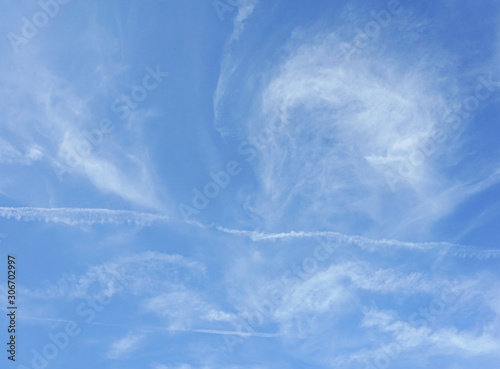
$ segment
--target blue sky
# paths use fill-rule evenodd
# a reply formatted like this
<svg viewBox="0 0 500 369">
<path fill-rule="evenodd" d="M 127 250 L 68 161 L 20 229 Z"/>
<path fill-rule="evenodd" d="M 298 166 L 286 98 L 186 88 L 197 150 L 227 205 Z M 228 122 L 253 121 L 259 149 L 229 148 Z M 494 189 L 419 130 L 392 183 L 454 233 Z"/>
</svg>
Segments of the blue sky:
<svg viewBox="0 0 500 369">
<path fill-rule="evenodd" d="M 494 1 L 345 1 L 171 0 L 129 1 L 29 0 L 1 3 L 0 74 L 0 245 L 3 257 L 0 272 L 7 276 L 7 254 L 16 255 L 18 309 L 15 363 L 2 354 L 2 368 L 230 369 L 313 368 L 498 368 L 500 345 L 499 248 L 500 194 L 499 117 L 500 109 L 500 5 Z M 2 340 L 7 340 L 7 283 L 1 282 Z"/>
</svg>

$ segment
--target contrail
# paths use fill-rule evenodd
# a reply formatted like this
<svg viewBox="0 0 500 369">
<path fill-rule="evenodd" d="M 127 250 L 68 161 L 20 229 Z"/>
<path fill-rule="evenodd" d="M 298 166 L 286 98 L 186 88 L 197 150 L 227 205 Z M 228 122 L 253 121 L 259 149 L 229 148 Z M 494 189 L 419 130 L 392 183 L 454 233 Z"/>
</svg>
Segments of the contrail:
<svg viewBox="0 0 500 369">
<path fill-rule="evenodd" d="M 228 335 L 233 335 L 249 337 L 256 337 L 269 338 L 278 337 L 279 335 L 280 334 L 272 333 L 254 332 L 250 333 L 234 331 L 211 330 L 202 329 L 192 329 L 188 330 L 181 330 L 186 332 L 205 333 L 209 334 Z"/>
<path fill-rule="evenodd" d="M 484 249 L 474 246 L 468 246 L 444 242 L 426 242 L 422 243 L 383 239 L 377 240 L 357 235 L 346 235 L 338 232 L 328 231 L 312 231 L 314 232 L 295 231 L 279 233 L 266 233 L 254 231 L 231 229 L 220 226 L 215 227 L 220 231 L 230 234 L 245 236 L 254 241 L 273 240 L 300 238 L 326 237 L 333 241 L 341 242 L 358 245 L 362 248 L 375 251 L 377 247 L 392 247 L 421 250 L 434 250 L 438 248 L 453 252 L 455 256 L 470 257 L 476 257 L 479 259 L 495 258 L 500 256 L 500 250 L 494 249 Z"/>
<path fill-rule="evenodd" d="M 63 223 L 68 225 L 89 224 L 126 224 L 149 225 L 155 223 L 167 222 L 170 219 L 166 215 L 125 210 L 117 210 L 94 208 L 46 208 L 24 207 L 0 207 L 0 216 L 8 219 L 13 218 L 19 221 L 44 221 L 47 223 Z"/>
<path fill-rule="evenodd" d="M 135 329 L 145 331 L 160 331 L 173 332 L 196 333 L 208 334 L 223 335 L 234 335 L 248 337 L 254 337 L 271 338 L 279 336 L 277 333 L 250 332 L 245 332 L 206 329 L 180 329 L 152 326 L 133 326 L 107 323 L 93 322 L 82 322 L 73 320 L 57 319 L 34 317 L 19 317 L 19 319 L 23 319 L 41 321 L 45 321 L 66 323 L 70 323 L 90 325 L 114 327 L 122 328 Z"/>
</svg>

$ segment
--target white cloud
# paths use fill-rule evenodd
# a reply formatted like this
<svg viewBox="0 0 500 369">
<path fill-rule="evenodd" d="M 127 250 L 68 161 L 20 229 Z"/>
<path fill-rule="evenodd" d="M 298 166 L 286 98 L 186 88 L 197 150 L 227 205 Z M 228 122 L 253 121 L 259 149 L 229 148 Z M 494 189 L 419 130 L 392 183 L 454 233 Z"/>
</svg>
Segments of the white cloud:
<svg viewBox="0 0 500 369">
<path fill-rule="evenodd" d="M 245 25 L 245 21 L 251 16 L 254 10 L 258 3 L 258 0 L 240 0 L 238 6 L 238 12 L 233 22 L 233 31 L 228 41 L 228 47 L 234 42 L 238 41 L 240 37 L 244 30 Z"/>
<path fill-rule="evenodd" d="M 42 49 L 30 48 L 30 52 L 19 53 L 14 59 L 4 60 L 2 64 L 2 76 L 3 85 L 0 91 L 0 118 L 5 122 L 0 129 L 0 136 L 9 138 L 9 142 L 0 139 L 0 163 L 29 164 L 36 162 L 48 163 L 54 169 L 46 173 L 49 180 L 58 179 L 64 181 L 71 177 L 87 179 L 96 190 L 107 195 L 112 194 L 134 205 L 165 212 L 170 205 L 165 194 L 159 194 L 160 190 L 149 158 L 142 142 L 137 142 L 137 130 L 142 129 L 142 123 L 149 118 L 148 114 L 140 115 L 138 109 L 131 127 L 125 122 L 119 124 L 118 116 L 110 109 L 111 102 L 125 92 L 118 87 L 117 76 L 123 77 L 126 68 L 119 62 L 112 62 L 113 58 L 102 60 L 103 55 L 109 56 L 110 51 L 119 52 L 115 41 L 93 18 L 89 29 L 83 31 L 80 47 L 87 50 L 86 56 L 91 60 L 95 58 L 97 65 L 96 70 L 87 70 L 89 63 L 81 67 L 85 77 L 73 75 L 71 79 L 48 61 Z M 114 125 L 114 132 L 120 131 L 120 135 L 106 133 L 99 144 L 92 144 L 89 153 L 82 132 L 95 129 L 103 118 L 110 118 Z M 82 148 L 85 153 L 75 166 L 70 165 L 69 154 Z M 20 180 L 13 175 L 9 184 L 12 188 Z M 2 191 L 9 197 L 8 186 Z M 86 184 L 69 180 L 74 184 Z"/>
<path fill-rule="evenodd" d="M 125 257 L 117 258 L 113 260 L 89 267 L 85 273 L 80 275 L 70 274 L 43 289 L 31 290 L 24 290 L 23 294 L 28 297 L 39 299 L 59 299 L 92 298 L 103 295 L 110 297 L 120 293 L 130 295 L 149 295 L 169 291 L 173 288 L 182 288 L 185 283 L 195 282 L 205 275 L 205 266 L 198 262 L 189 260 L 179 255 L 172 255 L 164 253 L 148 251 Z"/>
<path fill-rule="evenodd" d="M 313 336 L 325 326 L 335 325 L 346 315 L 363 309 L 360 303 L 360 297 L 368 292 L 372 296 L 382 295 L 389 296 L 397 295 L 400 299 L 409 297 L 416 294 L 432 294 L 439 289 L 439 283 L 420 273 L 401 271 L 390 268 L 377 268 L 366 262 L 354 261 L 350 261 L 331 265 L 325 269 L 321 269 L 301 281 L 296 281 L 280 288 L 284 295 L 282 302 L 278 305 L 271 319 L 280 323 L 282 332 L 289 337 L 302 337 Z M 328 325 L 319 323 L 325 319 L 329 321 Z"/>
<path fill-rule="evenodd" d="M 262 112 L 256 115 L 248 126 L 248 136 L 256 136 L 265 129 L 270 129 L 269 143 L 262 149 L 258 172 L 266 194 L 261 198 L 272 203 L 264 207 L 262 212 L 282 213 L 296 198 L 306 198 L 310 205 L 304 211 L 317 211 L 319 207 L 332 209 L 335 214 L 359 212 L 381 222 L 373 207 L 389 189 L 384 176 L 387 172 L 398 173 L 398 168 L 430 138 L 435 128 L 449 129 L 443 126 L 442 118 L 450 102 L 435 83 L 436 78 L 432 70 L 413 66 L 411 71 L 385 56 L 367 50 L 367 56 L 347 61 L 338 46 L 341 41 L 333 33 L 305 41 L 294 48 L 262 92 L 261 99 Z M 438 173 L 433 169 L 432 160 L 426 159 L 409 174 L 405 181 L 422 199 L 431 191 L 444 192 Z M 453 147 L 446 146 L 447 150 L 453 151 Z"/>
<path fill-rule="evenodd" d="M 315 355 L 320 362 L 357 367 L 359 361 L 384 352 L 384 347 L 396 341 L 404 341 L 406 346 L 401 355 L 402 360 L 424 351 L 429 357 L 435 355 L 490 355 L 496 348 L 494 342 L 500 331 L 496 302 L 492 295 L 496 289 L 498 277 L 489 273 L 464 273 L 457 276 L 453 270 L 461 269 L 468 263 L 462 259 L 446 256 L 445 250 L 458 252 L 460 245 L 402 242 L 391 240 L 374 240 L 357 236 L 351 237 L 331 232 L 292 232 L 277 234 L 231 230 L 218 227 L 222 231 L 248 237 L 257 242 L 244 243 L 248 252 L 238 258 L 234 272 L 229 275 L 228 289 L 233 291 L 232 299 L 239 312 L 239 321 L 247 322 L 254 329 L 268 330 L 277 325 L 280 339 L 293 343 L 301 355 Z M 412 313 L 422 314 L 423 309 L 435 309 L 434 300 L 443 298 L 450 299 L 449 286 L 458 298 L 446 306 L 443 312 L 431 317 L 422 327 L 414 327 L 408 322 Z M 302 262 L 313 256 L 318 243 L 310 240 L 317 237 L 329 237 L 334 245 L 330 258 L 318 262 L 308 273 Z M 486 313 L 485 317 L 472 323 L 472 312 L 479 310 Z M 380 310 L 376 308 L 367 312 L 366 306 L 371 302 L 385 306 Z M 251 258 L 252 253 L 262 249 L 266 256 Z M 460 346 L 471 344 L 471 348 L 459 354 Z M 478 348 L 484 342 L 484 352 Z M 447 346 L 446 340 L 454 342 Z M 469 249 L 468 256 L 474 256 Z"/>
<path fill-rule="evenodd" d="M 388 341 L 385 339 L 380 342 L 380 347 L 395 342 L 401 347 L 403 351 L 409 351 L 424 347 L 434 347 L 428 351 L 428 355 L 432 355 L 438 352 L 462 356 L 466 356 L 488 354 L 497 354 L 500 347 L 498 339 L 500 332 L 498 329 L 494 332 L 480 332 L 460 330 L 453 326 L 449 327 L 438 328 L 430 326 L 430 321 L 428 326 L 415 327 L 405 321 L 398 320 L 396 314 L 385 311 L 373 311 L 364 318 L 363 323 L 363 327 L 370 328 L 376 328 L 382 333 L 390 333 L 392 338 Z M 375 350 L 363 355 L 373 357 L 377 350 Z M 354 353 L 353 357 L 358 355 Z"/>
<path fill-rule="evenodd" d="M 251 141 L 258 149 L 259 159 L 255 171 L 261 192 L 245 194 L 246 209 L 270 229 L 282 229 L 283 224 L 308 228 L 311 221 L 326 229 L 335 223 L 337 229 L 347 233 L 360 233 L 360 219 L 377 235 L 389 235 L 400 238 L 413 237 L 417 227 L 421 236 L 431 232 L 432 226 L 469 197 L 478 183 L 487 184 L 484 179 L 499 168 L 492 166 L 470 176 L 468 180 L 450 176 L 446 168 L 456 165 L 463 159 L 461 134 L 466 129 L 468 120 L 453 128 L 447 113 L 474 91 L 477 76 L 483 74 L 488 68 L 464 81 L 457 80 L 447 60 L 453 59 L 442 48 L 424 41 L 418 35 L 426 20 L 415 25 L 409 22 L 407 12 L 394 18 L 383 39 L 375 39 L 348 60 L 341 48 L 348 34 L 353 34 L 355 21 L 326 30 L 318 25 L 311 29 L 295 28 L 285 45 L 277 45 L 279 56 L 261 53 L 246 61 L 248 66 L 245 70 L 239 63 L 239 56 L 247 53 L 230 50 L 221 64 L 221 72 L 214 98 L 215 126 L 223 136 L 235 132 L 241 140 Z M 254 63 L 268 69 L 256 71 L 251 67 Z M 245 101 L 248 111 L 242 114 L 241 101 Z M 500 179 L 493 175 L 488 184 L 498 183 Z M 407 168 L 408 160 L 418 163 Z M 234 86 L 233 95 L 225 93 Z M 241 115 L 248 117 L 243 123 Z M 255 139 L 266 135 L 267 139 Z M 246 82 L 251 78 L 251 86 Z"/>
<path fill-rule="evenodd" d="M 238 13 L 233 22 L 233 30 L 224 47 L 224 55 L 223 55 L 220 69 L 220 73 L 213 99 L 215 127 L 223 137 L 227 134 L 226 128 L 219 123 L 221 106 L 230 82 L 231 78 L 238 68 L 240 63 L 234 59 L 232 51 L 233 46 L 238 42 L 245 28 L 245 23 L 251 16 L 258 4 L 258 0 L 240 0 L 238 6 Z"/>
<path fill-rule="evenodd" d="M 200 293 L 186 287 L 177 287 L 170 291 L 148 299 L 145 303 L 147 311 L 152 312 L 166 318 L 171 329 L 189 329 L 201 322 L 229 322 L 235 319 L 234 315 L 226 313 L 217 309 L 211 304 L 206 302 L 206 298 L 203 298 Z"/>
<path fill-rule="evenodd" d="M 41 160 L 43 156 L 43 151 L 41 147 L 35 144 L 32 145 L 27 148 L 24 153 L 15 148 L 12 144 L 0 138 L 0 163 L 5 164 L 13 164 L 30 165 L 35 162 Z"/>
<path fill-rule="evenodd" d="M 84 162 L 81 168 L 86 174 L 91 182 L 99 189 L 104 192 L 115 194 L 132 203 L 139 204 L 147 208 L 159 211 L 167 211 L 157 198 L 154 190 L 155 186 L 150 178 L 145 166 L 140 163 L 132 163 L 129 166 L 134 167 L 138 164 L 137 171 L 130 170 L 125 172 L 121 170 L 111 161 L 97 158 L 87 158 Z"/>
<path fill-rule="evenodd" d="M 107 357 L 111 359 L 122 359 L 129 356 L 130 354 L 134 352 L 140 348 L 140 343 L 144 340 L 145 336 L 144 334 L 129 334 L 128 335 L 119 339 L 111 344 L 107 353 Z"/>
</svg>

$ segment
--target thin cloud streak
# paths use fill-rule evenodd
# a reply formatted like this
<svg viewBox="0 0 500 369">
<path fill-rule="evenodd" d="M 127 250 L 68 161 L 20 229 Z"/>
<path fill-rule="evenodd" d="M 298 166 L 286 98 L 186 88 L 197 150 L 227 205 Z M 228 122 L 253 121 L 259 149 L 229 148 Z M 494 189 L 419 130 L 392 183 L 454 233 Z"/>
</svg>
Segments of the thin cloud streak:
<svg viewBox="0 0 500 369">
<path fill-rule="evenodd" d="M 21 317 L 21 319 L 40 321 L 81 324 L 112 327 L 132 329 L 135 329 L 143 331 L 163 331 L 172 332 L 195 333 L 222 335 L 233 335 L 249 337 L 274 338 L 281 335 L 274 333 L 252 332 L 250 333 L 247 332 L 231 331 L 207 329 L 180 329 L 163 327 L 149 326 L 135 326 L 116 324 L 93 322 L 84 322 L 72 320 L 44 318 L 36 317 Z"/>
<path fill-rule="evenodd" d="M 94 224 L 128 224 L 133 223 L 139 225 L 150 225 L 154 223 L 163 223 L 171 220 L 168 216 L 160 214 L 147 213 L 125 210 L 118 210 L 95 208 L 46 208 L 24 207 L 0 207 L 0 217 L 9 219 L 13 218 L 18 221 L 44 221 L 47 223 L 61 223 L 69 225 L 74 225 L 85 224 L 89 225 Z"/>
<path fill-rule="evenodd" d="M 223 100 L 229 85 L 231 78 L 238 68 L 240 62 L 234 58 L 232 46 L 238 42 L 244 31 L 246 22 L 252 15 L 259 2 L 258 0 L 246 0 L 239 3 L 238 13 L 233 22 L 233 30 L 229 38 L 226 42 L 224 48 L 224 56 L 221 63 L 219 77 L 213 97 L 214 121 L 214 127 L 219 133 L 223 137 L 227 135 L 226 129 L 220 122 L 221 117 L 222 101 Z"/>
<path fill-rule="evenodd" d="M 230 234 L 245 236 L 249 238 L 253 241 L 276 240 L 300 238 L 327 237 L 339 242 L 344 242 L 357 245 L 364 249 L 368 249 L 374 251 L 374 246 L 402 248 L 416 250 L 431 250 L 440 248 L 453 253 L 456 256 L 484 258 L 500 257 L 500 250 L 492 249 L 483 249 L 473 246 L 460 245 L 447 242 L 411 242 L 386 239 L 376 240 L 357 235 L 346 235 L 341 233 L 330 231 L 314 231 L 312 232 L 296 231 L 277 233 L 266 233 L 254 231 L 238 230 L 218 226 L 215 228 L 222 232 Z"/>
</svg>

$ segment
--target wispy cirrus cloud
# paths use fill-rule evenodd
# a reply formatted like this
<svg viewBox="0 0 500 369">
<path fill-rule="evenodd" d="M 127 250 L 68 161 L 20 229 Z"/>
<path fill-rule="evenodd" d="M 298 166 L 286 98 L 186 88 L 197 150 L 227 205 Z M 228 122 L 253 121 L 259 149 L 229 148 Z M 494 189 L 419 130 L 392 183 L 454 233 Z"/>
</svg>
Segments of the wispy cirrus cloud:
<svg viewBox="0 0 500 369">
<path fill-rule="evenodd" d="M 24 151 L 24 153 L 20 151 L 8 142 L 0 138 L 0 163 L 5 164 L 12 164 L 14 163 L 24 165 L 29 165 L 42 159 L 43 155 L 43 151 L 39 146 L 35 144 L 27 147 Z"/>
<path fill-rule="evenodd" d="M 452 55 L 437 45 L 423 40 L 421 34 L 428 26 L 425 18 L 415 22 L 405 3 L 382 36 L 371 40 L 365 48 L 350 60 L 346 59 L 341 46 L 348 34 L 356 34 L 354 27 L 360 20 L 355 18 L 332 27 L 296 27 L 280 47 L 281 53 L 255 55 L 254 62 L 265 69 L 257 74 L 251 65 L 244 69 L 235 62 L 223 63 L 214 102 L 216 114 L 216 128 L 224 135 L 231 134 L 254 145 L 259 160 L 253 163 L 260 192 L 248 194 L 243 201 L 250 216 L 255 217 L 272 228 L 279 228 L 283 222 L 307 228 L 311 216 L 326 229 L 333 224 L 343 232 L 360 233 L 359 218 L 365 225 L 366 233 L 403 238 L 414 236 L 414 229 L 418 227 L 421 236 L 431 231 L 434 224 L 455 210 L 457 206 L 476 194 L 477 187 L 490 188 L 498 183 L 498 162 L 493 162 L 464 180 L 463 176 L 450 174 L 446 169 L 464 161 L 464 133 L 474 119 L 474 114 L 468 114 L 466 119 L 456 119 L 454 110 L 476 91 L 480 80 L 491 77 L 491 62 L 487 60 L 463 81 L 456 78 Z M 245 122 L 241 124 L 239 100 L 248 101 Z M 239 86 L 237 95 L 225 96 L 227 86 Z M 487 102 L 481 103 L 478 112 L 496 99 L 493 92 Z M 240 53 L 235 49 L 229 55 L 234 60 L 239 60 Z M 409 158 L 419 163 L 408 167 Z M 361 7 L 370 15 L 370 5 Z M 489 89 L 498 90 L 498 86 L 490 84 Z M 253 83 L 247 83 L 251 73 Z"/>
<path fill-rule="evenodd" d="M 439 252 L 424 256 L 420 252 L 431 249 L 381 245 L 372 249 L 381 251 L 383 255 L 350 247 L 344 239 L 331 240 L 335 246 L 330 257 L 324 256 L 313 260 L 313 248 L 308 238 L 300 236 L 296 238 L 287 236 L 277 244 L 270 238 L 257 241 L 268 249 L 266 258 L 250 257 L 239 261 L 236 270 L 259 270 L 257 281 L 247 282 L 248 274 L 231 273 L 229 285 L 240 290 L 232 297 L 238 309 L 239 327 L 245 323 L 253 329 L 278 326 L 279 337 L 286 342 L 292 342 L 301 355 L 314 355 L 316 365 L 333 365 L 355 368 L 367 361 L 386 354 L 387 347 L 398 346 L 397 358 L 406 361 L 418 355 L 423 361 L 436 356 L 453 356 L 466 358 L 495 355 L 499 331 L 498 299 L 491 298 L 498 285 L 498 273 L 473 271 L 457 274 L 449 270 L 466 267 L 470 262 L 455 258 L 446 258 Z M 254 243 L 246 244 L 249 256 L 262 249 Z M 305 248 L 310 250 L 303 259 L 290 256 Z M 484 314 L 484 318 L 475 315 L 479 305 Z M 283 259 L 289 260 L 289 267 L 283 270 Z M 464 345 L 470 345 L 466 350 L 460 351 Z M 485 266 L 494 261 L 482 261 Z"/>
<path fill-rule="evenodd" d="M 234 320 L 234 316 L 219 310 L 207 301 L 200 292 L 181 286 L 173 288 L 167 292 L 148 299 L 145 303 L 145 307 L 146 311 L 156 314 L 166 319 L 170 328 L 183 330 L 189 327 L 194 327 L 200 322 L 229 322 Z"/>
<path fill-rule="evenodd" d="M 2 73 L 3 84 L 0 93 L 1 118 L 5 122 L 0 129 L 0 137 L 9 137 L 8 141 L 0 138 L 0 163 L 10 165 L 7 170 L 17 164 L 28 164 L 52 168 L 43 175 L 48 184 L 56 179 L 67 186 L 86 187 L 90 185 L 98 194 L 111 195 L 137 206 L 157 211 L 168 211 L 167 196 L 162 192 L 144 145 L 137 141 L 143 122 L 151 117 L 146 107 L 138 107 L 130 121 L 121 122 L 120 116 L 113 110 L 111 104 L 117 99 L 130 92 L 118 80 L 130 72 L 127 65 L 107 56 L 119 54 L 118 42 L 108 29 L 99 24 L 95 17 L 91 16 L 89 22 L 78 36 L 80 51 L 85 50 L 86 58 L 79 60 L 81 75 L 75 76 L 63 68 L 58 67 L 38 44 L 44 38 L 39 38 L 12 59 L 1 60 L 2 70 L 10 73 Z M 102 119 L 109 119 L 114 133 L 107 132 L 96 145 L 88 133 L 95 130 Z M 13 173 L 9 182 L 2 186 L 5 194 L 15 198 L 16 183 L 27 182 Z M 82 156 L 82 160 L 73 160 Z"/>
<path fill-rule="evenodd" d="M 427 140 L 438 126 L 443 129 L 441 120 L 450 102 L 439 86 L 434 84 L 436 71 L 423 66 L 412 66 L 412 72 L 400 62 L 396 64 L 391 57 L 369 50 L 357 60 L 346 62 L 337 46 L 340 42 L 336 33 L 313 37 L 298 44 L 264 88 L 260 97 L 262 109 L 248 126 L 248 134 L 253 137 L 268 127 L 271 133 L 257 168 L 265 194 L 260 196 L 262 209 L 280 214 L 302 202 L 303 211 L 316 213 L 321 206 L 333 216 L 358 213 L 378 223 L 388 222 L 377 208 L 378 202 L 390 196 L 385 174 L 397 168 L 403 160 L 417 150 L 421 142 Z M 423 164 L 406 180 L 419 201 L 427 201 L 429 191 L 446 194 L 446 190 L 430 162 Z M 447 212 L 450 206 L 442 201 L 440 212 Z M 386 65 L 385 71 L 378 71 L 376 65 Z M 391 216 L 391 225 L 398 221 Z M 446 150 L 455 150 L 451 145 Z"/>
<path fill-rule="evenodd" d="M 227 48 L 234 42 L 238 41 L 245 28 L 245 23 L 252 14 L 257 6 L 258 6 L 259 0 L 240 0 L 238 3 L 238 12 L 233 22 L 233 30 L 227 42 Z"/>
<path fill-rule="evenodd" d="M 146 335 L 139 333 L 129 334 L 119 339 L 112 343 L 109 348 L 107 353 L 107 357 L 111 359 L 123 359 L 132 354 L 140 348 L 140 344 L 144 339 Z"/>
<path fill-rule="evenodd" d="M 204 277 L 206 273 L 206 268 L 202 263 L 184 258 L 180 255 L 149 251 L 115 258 L 106 262 L 90 266 L 83 274 L 70 274 L 43 288 L 34 288 L 23 290 L 25 296 L 35 299 L 58 299 L 67 300 L 92 298 L 101 295 L 109 297 L 122 293 L 131 295 L 150 294 L 161 291 L 167 292 L 177 288 L 184 288 L 184 283 L 194 283 Z"/>
<path fill-rule="evenodd" d="M 221 63 L 219 77 L 216 88 L 214 92 L 213 99 L 214 116 L 215 122 L 214 126 L 223 137 L 228 134 L 226 126 L 219 121 L 221 118 L 221 111 L 223 107 L 224 100 L 227 91 L 230 85 L 232 76 L 237 71 L 240 62 L 235 58 L 232 49 L 239 40 L 245 29 L 245 23 L 251 16 L 255 9 L 259 5 L 259 0 L 241 0 L 238 5 L 238 12 L 233 22 L 233 28 L 232 32 L 224 46 L 224 52 Z"/>
</svg>

